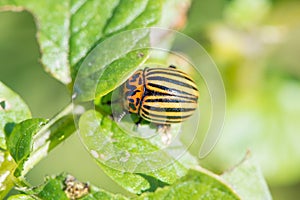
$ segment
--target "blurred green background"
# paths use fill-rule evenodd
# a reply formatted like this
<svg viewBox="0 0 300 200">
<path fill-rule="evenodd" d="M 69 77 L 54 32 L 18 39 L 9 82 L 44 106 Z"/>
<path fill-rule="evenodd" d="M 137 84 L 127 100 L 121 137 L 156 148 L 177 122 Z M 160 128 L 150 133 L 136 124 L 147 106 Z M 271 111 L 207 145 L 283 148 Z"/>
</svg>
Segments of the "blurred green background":
<svg viewBox="0 0 300 200">
<path fill-rule="evenodd" d="M 238 163 L 249 149 L 260 164 L 275 200 L 300 199 L 300 193 L 300 38 L 300 0 L 194 0 L 188 15 L 188 21 L 183 32 L 194 39 L 206 49 L 218 66 L 224 80 L 227 96 L 227 112 L 223 135 L 213 152 L 206 158 L 201 161 L 202 165 L 216 172 L 220 172 Z M 40 55 L 35 35 L 37 30 L 32 17 L 28 12 L 0 12 L 0 80 L 19 94 L 29 106 L 34 117 L 41 117 L 50 118 L 70 102 L 70 94 L 66 87 L 47 74 L 39 62 Z M 103 173 L 92 160 L 75 134 L 52 152 L 49 156 L 37 165 L 27 176 L 29 181 L 34 185 L 41 183 L 44 176 L 67 171 L 83 181 L 88 181 L 110 191 L 126 193 Z M 199 148 L 192 148 L 193 153 L 197 156 Z"/>
</svg>

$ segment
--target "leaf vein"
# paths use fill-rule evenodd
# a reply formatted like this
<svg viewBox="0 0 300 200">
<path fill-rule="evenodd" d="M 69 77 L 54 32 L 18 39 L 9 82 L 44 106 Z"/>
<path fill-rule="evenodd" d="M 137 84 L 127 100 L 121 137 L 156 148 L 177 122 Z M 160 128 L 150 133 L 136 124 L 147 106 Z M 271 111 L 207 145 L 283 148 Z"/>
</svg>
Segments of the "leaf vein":
<svg viewBox="0 0 300 200">
<path fill-rule="evenodd" d="M 104 35 L 104 33 L 110 23 L 114 16 L 121 4 L 120 1 L 119 2 L 114 8 L 111 13 L 111 14 L 110 18 L 107 19 L 105 25 L 102 30 L 102 34 Z"/>
<path fill-rule="evenodd" d="M 130 22 L 122 28 L 119 30 L 118 31 L 126 30 L 134 21 L 144 14 L 144 13 L 147 9 L 150 3 L 150 2 L 151 1 L 147 0 L 147 4 L 144 8 L 139 15 L 135 16 L 135 18 Z"/>
<path fill-rule="evenodd" d="M 70 38 L 72 41 L 72 37 L 73 38 L 78 34 L 84 29 L 93 21 L 94 15 L 92 16 L 88 19 L 86 19 L 87 22 L 85 26 L 81 27 L 76 31 L 71 34 Z"/>
<path fill-rule="evenodd" d="M 89 0 L 85 0 L 74 12 L 69 15 L 75 16 L 73 15 L 75 15 L 85 6 L 88 1 Z M 71 12 L 71 9 L 70 10 Z"/>
</svg>

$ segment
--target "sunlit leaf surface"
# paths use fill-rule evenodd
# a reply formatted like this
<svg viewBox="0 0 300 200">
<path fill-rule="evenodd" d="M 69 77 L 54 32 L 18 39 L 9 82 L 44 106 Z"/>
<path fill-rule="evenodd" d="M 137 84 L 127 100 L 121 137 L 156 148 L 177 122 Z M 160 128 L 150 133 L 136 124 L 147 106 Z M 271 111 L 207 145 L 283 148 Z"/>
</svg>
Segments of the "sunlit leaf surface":
<svg viewBox="0 0 300 200">
<path fill-rule="evenodd" d="M 105 38 L 115 33 L 126 30 L 145 27 L 153 25 L 158 22 L 161 12 L 162 0 L 141 0 L 137 1 L 127 0 L 115 0 L 111 1 L 99 0 L 95 0 L 87 1 L 83 0 L 71 1 L 62 1 L 53 0 L 42 1 L 36 0 L 26 1 L 18 0 L 14 1 L 4 0 L 0 2 L 0 9 L 5 10 L 27 10 L 33 14 L 36 20 L 38 31 L 37 35 L 42 55 L 42 63 L 44 64 L 46 71 L 50 72 L 57 79 L 66 84 L 70 83 L 75 77 L 77 73 L 79 61 L 84 58 L 87 54 L 94 46 Z"/>
<path fill-rule="evenodd" d="M 11 132 L 15 124 L 20 122 L 31 117 L 31 114 L 29 109 L 22 99 L 1 82 L 0 83 L 0 148 L 6 148 L 5 136 L 5 132 Z"/>
</svg>

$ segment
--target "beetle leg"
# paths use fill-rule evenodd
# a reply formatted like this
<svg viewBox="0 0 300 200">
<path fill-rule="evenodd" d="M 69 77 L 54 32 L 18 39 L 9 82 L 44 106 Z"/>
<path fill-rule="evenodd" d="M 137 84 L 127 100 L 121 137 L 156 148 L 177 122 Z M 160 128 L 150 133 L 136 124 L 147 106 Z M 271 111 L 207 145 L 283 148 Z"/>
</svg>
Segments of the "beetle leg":
<svg viewBox="0 0 300 200">
<path fill-rule="evenodd" d="M 125 110 L 123 110 L 122 113 L 121 113 L 114 119 L 118 122 L 120 122 L 125 115 L 129 113 Z"/>
<path fill-rule="evenodd" d="M 135 123 L 137 127 L 139 126 L 142 121 L 142 117 L 139 117 L 139 120 L 136 122 Z"/>
</svg>

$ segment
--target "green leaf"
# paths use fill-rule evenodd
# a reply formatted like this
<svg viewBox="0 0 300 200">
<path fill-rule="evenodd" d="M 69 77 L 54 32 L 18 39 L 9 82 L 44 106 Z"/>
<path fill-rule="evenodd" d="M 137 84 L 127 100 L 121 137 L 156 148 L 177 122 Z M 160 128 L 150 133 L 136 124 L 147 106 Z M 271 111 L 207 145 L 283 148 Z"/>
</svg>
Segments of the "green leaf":
<svg viewBox="0 0 300 200">
<path fill-rule="evenodd" d="M 118 86 L 142 63 L 146 60 L 148 52 L 149 40 L 149 30 L 140 29 L 132 31 L 124 32 L 115 36 L 110 37 L 97 46 L 85 59 L 81 65 L 74 84 L 74 93 L 76 96 L 76 101 L 87 101 L 92 100 L 96 97 L 101 97 L 114 89 Z"/>
<path fill-rule="evenodd" d="M 91 191 L 88 195 L 81 198 L 81 200 L 128 200 L 130 199 L 119 194 L 113 194 L 101 189 L 96 188 L 92 186 L 91 187 Z"/>
<path fill-rule="evenodd" d="M 63 189 L 64 189 L 64 178 L 66 177 L 60 176 L 59 176 L 55 178 L 51 178 L 51 179 L 46 181 L 46 183 L 42 186 L 42 190 L 36 195 L 39 197 L 46 200 L 58 199 L 63 200 L 68 200 L 67 196 Z M 36 189 L 39 190 L 40 188 Z"/>
<path fill-rule="evenodd" d="M 29 156 L 25 162 L 23 170 L 21 175 L 24 175 L 43 158 L 46 157 L 51 150 L 62 142 L 75 132 L 76 128 L 75 127 L 72 111 L 73 106 L 70 104 L 57 115 L 55 116 L 44 126 L 34 135 L 32 148 Z"/>
<path fill-rule="evenodd" d="M 129 0 L 127 1 L 120 1 L 117 7 L 115 7 L 114 13 L 112 18 L 111 18 L 107 24 L 104 29 L 104 34 L 107 35 L 116 32 L 125 28 L 130 25 L 144 14 L 148 9 L 149 11 L 150 3 L 149 6 L 147 4 L 151 2 L 147 0 Z M 154 17 L 149 19 L 150 21 L 156 18 L 157 17 L 153 16 Z M 154 13 L 157 10 L 159 9 L 154 9 Z"/>
<path fill-rule="evenodd" d="M 123 57 L 114 62 L 105 70 L 103 74 L 99 80 L 95 95 L 99 98 L 100 97 L 107 94 L 111 91 L 116 88 L 122 83 L 126 80 L 126 79 L 140 64 L 144 62 L 147 57 L 145 56 L 149 53 L 146 49 L 136 50 L 131 52 L 127 54 Z M 144 56 L 139 56 L 142 55 Z"/>
<path fill-rule="evenodd" d="M 29 119 L 22 122 L 16 125 L 10 135 L 8 135 L 7 142 L 7 147 L 15 161 L 19 165 L 15 173 L 16 176 L 24 175 L 51 150 L 75 132 L 75 128 L 73 116 L 70 112 L 71 112 L 72 105 L 68 107 L 48 122 L 44 119 Z"/>
<path fill-rule="evenodd" d="M 33 138 L 34 134 L 46 123 L 46 120 L 42 119 L 29 119 L 20 123 L 15 126 L 12 132 L 9 136 L 7 140 L 7 146 L 10 153 L 14 159 L 16 163 L 19 163 L 25 159 L 30 154 L 31 146 L 32 148 Z"/>
<path fill-rule="evenodd" d="M 3 199 L 13 186 L 14 184 L 14 174 L 13 176 L 14 171 L 17 166 L 16 164 L 10 155 L 8 151 L 4 151 L 0 150 L 0 199 Z"/>
<path fill-rule="evenodd" d="M 18 165 L 18 169 L 16 172 L 19 176 L 23 168 L 23 165 L 26 159 L 27 159 L 31 152 L 33 144 L 33 137 L 36 132 L 46 123 L 46 120 L 42 119 L 29 119 L 20 123 L 15 126 L 12 132 L 7 139 L 7 147 L 11 155 L 15 161 L 19 166 Z"/>
<path fill-rule="evenodd" d="M 12 200 L 18 199 L 19 197 L 25 199 L 25 200 L 34 198 L 33 199 L 54 200 L 52 199 L 67 200 L 71 199 L 92 200 L 112 200 L 110 199 L 117 200 L 124 200 L 129 199 L 121 195 L 117 194 L 112 194 L 104 190 L 98 188 L 92 185 L 78 181 L 72 175 L 62 174 L 57 176 L 47 177 L 46 181 L 40 186 L 33 188 L 29 188 L 23 189 L 24 195 L 19 195 L 11 197 Z"/>
<path fill-rule="evenodd" d="M 237 166 L 231 170 L 224 173 L 222 176 L 234 189 L 244 200 L 271 200 L 272 198 L 269 191 L 267 184 L 259 167 L 252 157 L 248 154 L 246 158 Z"/>
<path fill-rule="evenodd" d="M 6 149 L 5 132 L 11 132 L 15 124 L 20 122 L 31 117 L 31 114 L 29 109 L 22 99 L 15 93 L 7 87 L 1 82 L 0 83 L 0 100 L 1 104 L 0 109 L 0 148 L 5 149 Z"/>
<path fill-rule="evenodd" d="M 126 172 L 121 172 L 112 168 L 109 167 L 99 162 L 97 162 L 97 163 L 106 174 L 113 180 L 121 186 L 127 190 L 132 193 L 139 194 L 143 192 L 141 191 L 145 191 L 151 187 L 149 182 L 141 176 L 137 174 Z"/>
<path fill-rule="evenodd" d="M 17 195 L 11 196 L 7 199 L 10 200 L 36 200 L 34 198 L 28 195 L 23 194 L 19 194 Z"/>
<path fill-rule="evenodd" d="M 152 190 L 154 191 L 157 187 L 174 183 L 179 178 L 185 175 L 189 167 L 196 166 L 197 164 L 196 160 L 186 152 L 177 162 L 167 151 L 161 150 L 161 147 L 145 139 L 135 137 L 124 132 L 116 123 L 107 116 L 103 116 L 99 113 L 91 110 L 84 113 L 81 117 L 79 123 L 79 129 L 83 140 L 91 154 L 97 160 L 100 167 L 114 180 L 128 191 L 139 194 L 145 191 Z M 186 160 L 186 156 L 191 160 L 191 164 L 188 167 L 179 161 Z M 176 151 L 176 148 L 180 149 L 180 146 L 175 146 L 172 150 Z M 154 178 L 158 180 L 157 183 L 153 182 Z"/>
<path fill-rule="evenodd" d="M 72 105 L 67 107 L 40 129 L 41 125 L 46 121 L 42 119 L 28 119 L 16 125 L 11 133 L 7 135 L 8 148 L 13 157 L 7 152 L 0 150 L 0 174 L 2 175 L 0 185 L 0 199 L 4 197 L 14 185 L 14 176 L 24 175 L 37 163 L 48 154 L 48 152 L 67 138 L 75 131 L 74 121 L 72 111 Z"/>
<path fill-rule="evenodd" d="M 217 176 L 212 174 L 208 172 L 203 171 L 189 170 L 186 176 L 183 177 L 177 181 L 172 185 L 159 189 L 153 193 L 145 193 L 135 199 L 143 199 L 147 200 L 154 199 L 184 199 L 197 200 L 201 199 L 205 200 L 216 199 L 229 200 L 240 199 L 238 195 Z"/>
<path fill-rule="evenodd" d="M 23 192 L 27 194 L 20 196 L 25 199 L 30 199 L 29 194 L 33 197 L 47 200 L 54 199 L 58 199 L 62 200 L 70 198 L 74 198 L 76 193 L 80 195 L 75 199 L 88 200 L 101 200 L 105 199 L 109 200 L 112 199 L 116 200 L 137 199 L 185 199 L 187 198 L 192 200 L 205 199 L 213 199 L 236 200 L 241 198 L 228 186 L 224 183 L 220 177 L 202 169 L 197 170 L 189 170 L 187 174 L 178 180 L 172 185 L 157 189 L 155 192 L 150 193 L 145 193 L 138 197 L 129 198 L 119 194 L 112 194 L 102 189 L 100 189 L 92 185 L 78 181 L 72 175 L 63 174 L 56 176 L 48 177 L 44 184 L 41 185 L 30 190 L 30 188 L 23 189 Z"/>
<path fill-rule="evenodd" d="M 159 20 L 161 15 L 162 0 L 140 0 L 136 1 L 130 0 L 115 0 L 109 1 L 101 0 L 81 1 L 83 0 L 69 1 L 62 2 L 57 0 L 40 1 L 36 0 L 25 1 L 19 0 L 12 1 L 8 0 L 4 0 L 0 2 L 3 10 L 21 10 L 25 9 L 32 13 L 36 19 L 38 30 L 38 39 L 42 55 L 42 61 L 47 71 L 51 73 L 57 79 L 66 84 L 71 82 L 71 76 L 74 80 L 78 69 L 78 64 L 91 50 L 96 44 L 115 33 L 126 30 L 151 26 L 156 24 Z"/>
</svg>

